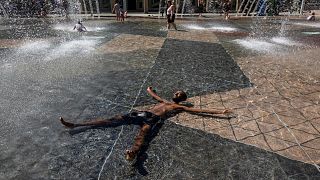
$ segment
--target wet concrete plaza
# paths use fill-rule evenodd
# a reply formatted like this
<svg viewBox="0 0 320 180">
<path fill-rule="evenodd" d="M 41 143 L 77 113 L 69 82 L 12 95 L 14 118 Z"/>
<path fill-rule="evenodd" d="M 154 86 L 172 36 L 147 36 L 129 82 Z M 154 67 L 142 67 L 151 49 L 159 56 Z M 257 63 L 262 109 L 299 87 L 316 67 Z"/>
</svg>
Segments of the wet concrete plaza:
<svg viewBox="0 0 320 180">
<path fill-rule="evenodd" d="M 72 30 L 73 22 L 54 19 L 0 19 L 0 118 L 2 125 L 0 129 L 0 179 L 320 179 L 320 63 L 319 59 L 320 35 L 320 22 L 309 23 L 299 19 L 275 18 L 234 19 L 226 22 L 218 18 L 206 19 L 202 18 L 178 19 L 177 24 L 179 31 L 167 31 L 165 19 L 137 18 L 130 18 L 123 24 L 107 18 L 96 20 L 85 20 L 84 24 L 89 32 L 80 34 Z M 185 90 L 190 97 L 188 101 L 198 108 L 232 108 L 234 112 L 230 118 L 200 114 L 180 113 L 167 119 L 164 123 L 154 128 L 145 145 L 134 162 L 127 162 L 123 154 L 132 144 L 139 127 L 130 125 L 116 127 L 67 129 L 60 124 L 58 119 L 61 115 L 67 120 L 78 122 L 98 117 L 105 118 L 139 109 L 151 107 L 157 102 L 145 93 L 148 86 L 153 86 L 159 95 L 167 99 L 177 90 Z"/>
</svg>

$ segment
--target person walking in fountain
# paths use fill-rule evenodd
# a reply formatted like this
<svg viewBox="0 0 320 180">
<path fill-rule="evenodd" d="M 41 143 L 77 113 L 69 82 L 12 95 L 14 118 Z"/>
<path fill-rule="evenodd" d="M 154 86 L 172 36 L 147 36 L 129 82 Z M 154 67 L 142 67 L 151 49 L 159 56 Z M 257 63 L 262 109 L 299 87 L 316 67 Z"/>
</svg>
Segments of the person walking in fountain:
<svg viewBox="0 0 320 180">
<path fill-rule="evenodd" d="M 200 0 L 199 2 L 198 9 L 199 13 L 199 17 L 202 17 L 202 13 L 204 12 L 204 6 L 203 2 L 204 4 L 203 0 Z"/>
<path fill-rule="evenodd" d="M 169 6 L 167 10 L 167 27 L 168 31 L 170 29 L 170 25 L 172 25 L 175 29 L 176 30 L 177 30 L 176 26 L 174 22 L 175 18 L 175 13 L 176 9 L 174 3 L 174 1 L 168 1 L 168 6 Z"/>
<path fill-rule="evenodd" d="M 160 11 L 162 18 L 165 12 L 166 8 L 165 0 L 162 0 L 161 2 Z"/>
<path fill-rule="evenodd" d="M 179 104 L 179 103 L 187 100 L 187 96 L 185 92 L 181 91 L 175 92 L 172 99 L 173 102 L 163 99 L 156 94 L 152 87 L 148 87 L 147 92 L 155 99 L 159 102 L 152 108 L 148 110 L 144 111 L 134 111 L 127 114 L 115 116 L 109 119 L 97 119 L 77 124 L 65 121 L 61 116 L 60 119 L 61 123 L 68 128 L 72 128 L 84 126 L 92 126 L 96 127 L 107 126 L 117 126 L 125 124 L 133 124 L 140 125 L 141 129 L 135 139 L 134 145 L 130 150 L 126 150 L 125 156 L 127 160 L 132 161 L 136 156 L 139 152 L 144 143 L 146 137 L 155 126 L 163 120 L 169 113 L 173 111 L 178 112 L 184 111 L 198 113 L 221 114 L 226 114 L 232 111 L 228 109 L 221 110 L 213 109 L 200 109 L 194 108 Z"/>
<path fill-rule="evenodd" d="M 229 20 L 230 18 L 229 11 L 230 13 L 231 8 L 231 4 L 230 0 L 225 0 L 222 7 L 223 8 L 224 16 L 225 20 Z"/>
<path fill-rule="evenodd" d="M 120 15 L 120 21 L 123 22 L 124 22 L 124 20 L 127 16 L 127 11 L 123 11 L 125 10 L 122 8 L 119 9 Z"/>
<path fill-rule="evenodd" d="M 69 16 L 69 9 L 70 5 L 68 1 L 69 0 L 63 0 L 62 3 L 63 8 L 65 15 L 65 16 L 68 20 Z"/>
<path fill-rule="evenodd" d="M 84 26 L 80 20 L 79 19 L 77 23 L 74 27 L 73 30 L 77 30 L 79 32 L 86 32 L 87 30 L 85 26 Z"/>
<path fill-rule="evenodd" d="M 116 1 L 113 8 L 112 12 L 116 14 L 116 20 L 119 21 L 120 21 L 121 16 L 119 15 L 121 15 L 120 12 L 121 14 L 120 9 L 120 5 L 118 1 Z"/>
</svg>

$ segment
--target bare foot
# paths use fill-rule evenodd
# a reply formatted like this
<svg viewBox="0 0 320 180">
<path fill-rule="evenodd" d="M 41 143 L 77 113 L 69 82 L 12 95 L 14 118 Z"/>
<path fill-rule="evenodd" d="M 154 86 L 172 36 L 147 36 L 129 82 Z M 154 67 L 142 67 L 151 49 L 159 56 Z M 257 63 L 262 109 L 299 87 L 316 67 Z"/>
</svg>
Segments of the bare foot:
<svg viewBox="0 0 320 180">
<path fill-rule="evenodd" d="M 134 152 L 130 150 L 126 150 L 125 156 L 126 160 L 131 161 L 135 158 L 135 156 Z"/>
<path fill-rule="evenodd" d="M 232 110 L 230 109 L 225 109 L 223 112 L 223 114 L 228 114 L 232 113 Z"/>
<path fill-rule="evenodd" d="M 61 123 L 65 126 L 69 128 L 73 128 L 77 126 L 76 125 L 72 123 L 66 122 L 61 116 L 59 119 Z"/>
<path fill-rule="evenodd" d="M 224 109 L 224 114 L 229 118 L 236 118 L 237 116 L 237 114 L 233 113 L 235 112 L 230 109 L 226 109 L 225 111 Z"/>
</svg>

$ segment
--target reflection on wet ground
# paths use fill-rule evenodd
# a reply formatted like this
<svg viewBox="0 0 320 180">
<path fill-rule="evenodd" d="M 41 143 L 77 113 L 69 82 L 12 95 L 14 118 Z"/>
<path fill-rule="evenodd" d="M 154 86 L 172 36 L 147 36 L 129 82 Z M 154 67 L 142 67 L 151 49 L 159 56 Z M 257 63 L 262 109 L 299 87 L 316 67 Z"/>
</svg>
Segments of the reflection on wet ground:
<svg viewBox="0 0 320 180">
<path fill-rule="evenodd" d="M 89 32 L 79 33 L 73 31 L 74 23 L 53 19 L 0 19 L 0 81 L 1 149 L 0 177 L 7 179 L 61 179 L 71 177 L 75 179 L 158 179 L 225 178 L 243 179 L 261 177 L 265 179 L 283 179 L 320 178 L 317 166 L 320 162 L 319 92 L 319 37 L 317 23 L 305 25 L 300 20 L 276 19 L 241 19 L 230 21 L 214 19 L 209 21 L 199 20 L 177 21 L 179 31 L 165 31 L 165 21 L 160 19 L 131 19 L 124 23 L 118 23 L 112 20 L 89 20 L 83 22 Z M 227 119 L 183 113 L 171 118 L 155 131 L 133 165 L 124 160 L 124 151 L 131 146 L 139 128 L 135 126 L 123 126 L 112 128 L 88 128 L 69 131 L 59 124 L 58 117 L 62 116 L 76 122 L 98 117 L 105 118 L 132 110 L 151 106 L 156 102 L 145 93 L 146 86 L 153 86 L 160 95 L 168 99 L 175 90 L 183 89 L 189 94 L 191 103 L 200 108 L 234 108 L 234 117 Z"/>
</svg>

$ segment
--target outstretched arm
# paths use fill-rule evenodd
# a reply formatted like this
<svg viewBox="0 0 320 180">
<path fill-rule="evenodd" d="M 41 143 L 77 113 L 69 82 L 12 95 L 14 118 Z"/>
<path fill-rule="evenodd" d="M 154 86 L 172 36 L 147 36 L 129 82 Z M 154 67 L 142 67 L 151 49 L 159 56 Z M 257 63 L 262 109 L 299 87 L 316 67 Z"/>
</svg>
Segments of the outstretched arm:
<svg viewBox="0 0 320 180">
<path fill-rule="evenodd" d="M 160 102 L 164 102 L 167 101 L 163 99 L 156 94 L 152 88 L 153 87 L 148 87 L 147 90 L 148 93 L 154 98 L 158 101 Z"/>
<path fill-rule="evenodd" d="M 183 107 L 182 109 L 188 112 L 202 113 L 217 114 L 225 114 L 233 112 L 229 109 L 220 110 L 208 109 L 202 109 L 192 108 L 184 106 Z"/>
</svg>

